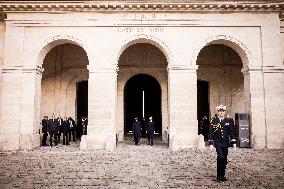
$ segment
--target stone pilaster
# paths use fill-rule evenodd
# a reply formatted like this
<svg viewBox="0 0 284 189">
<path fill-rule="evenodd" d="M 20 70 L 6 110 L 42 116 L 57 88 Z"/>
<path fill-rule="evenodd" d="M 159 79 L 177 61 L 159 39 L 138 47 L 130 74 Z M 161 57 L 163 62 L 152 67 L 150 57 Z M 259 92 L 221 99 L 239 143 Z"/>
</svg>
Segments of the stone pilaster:
<svg viewBox="0 0 284 189">
<path fill-rule="evenodd" d="M 265 110 L 264 97 L 263 77 L 263 73 L 261 68 L 250 68 L 246 67 L 242 69 L 242 71 L 244 75 L 244 90 L 246 111 L 250 114 L 251 136 L 251 144 L 253 148 L 265 148 L 267 144 L 266 137 L 267 131 Z"/>
<path fill-rule="evenodd" d="M 204 144 L 198 135 L 197 118 L 197 76 L 196 72 L 197 66 L 190 67 L 183 65 L 179 66 L 169 67 L 168 85 L 169 95 L 169 122 L 170 126 L 169 137 L 169 145 L 172 150 L 176 150 L 184 148 L 195 148 L 204 146 Z"/>
<path fill-rule="evenodd" d="M 80 149 L 85 150 L 99 150 L 97 149 L 113 150 L 116 146 L 116 135 L 115 131 L 116 115 L 116 101 L 117 79 L 117 72 L 116 68 L 111 68 L 93 67 L 89 66 L 88 95 L 88 126 L 87 135 L 83 136 L 80 147 Z"/>
<path fill-rule="evenodd" d="M 31 149 L 40 146 L 40 135 L 41 131 L 40 116 L 40 112 L 41 90 L 41 83 L 43 68 L 36 66 L 31 67 L 23 67 L 22 72 L 22 78 L 21 83 L 22 81 L 21 87 L 22 85 L 21 91 L 22 91 L 20 118 L 20 149 Z"/>
<path fill-rule="evenodd" d="M 274 67 L 263 67 L 264 79 L 265 102 L 266 118 L 266 124 L 267 130 L 266 134 L 267 138 L 267 148 L 272 149 L 284 149 L 284 118 L 283 114 L 284 110 L 284 86 L 283 88 L 284 80 L 284 66 Z"/>
<path fill-rule="evenodd" d="M 22 150 L 31 149 L 35 147 L 40 145 L 40 133 L 39 135 L 40 123 L 39 113 L 40 105 L 40 88 L 41 74 L 42 70 L 40 67 L 36 67 L 10 66 L 11 67 L 4 66 L 2 71 L 3 73 L 2 91 L 1 118 L 1 133 L 0 135 L 2 143 L 1 144 L 1 150 L 16 150 L 20 149 Z"/>
<path fill-rule="evenodd" d="M 15 150 L 19 149 L 20 122 L 20 114 L 21 92 L 21 70 L 17 67 L 4 67 L 3 65 L 2 70 L 2 78 L 3 76 L 2 85 L 1 108 L 0 117 L 1 115 L 0 136 L 1 144 L 0 149 L 1 151 L 10 150 Z"/>
</svg>

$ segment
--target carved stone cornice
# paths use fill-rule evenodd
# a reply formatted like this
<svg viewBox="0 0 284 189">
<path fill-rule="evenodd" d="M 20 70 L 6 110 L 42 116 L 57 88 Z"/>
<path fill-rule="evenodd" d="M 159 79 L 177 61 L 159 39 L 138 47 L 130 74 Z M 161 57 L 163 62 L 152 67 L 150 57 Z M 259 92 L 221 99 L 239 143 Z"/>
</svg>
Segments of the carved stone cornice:
<svg viewBox="0 0 284 189">
<path fill-rule="evenodd" d="M 39 74 L 41 75 L 44 70 L 42 67 L 38 66 L 34 66 L 30 65 L 32 66 L 3 66 L 2 69 L 2 73 L 34 73 Z"/>
<path fill-rule="evenodd" d="M 284 66 L 270 66 L 254 67 L 250 67 L 246 66 L 242 68 L 241 71 L 244 74 L 242 75 L 246 75 L 253 72 L 257 72 L 270 73 L 284 73 Z"/>
<path fill-rule="evenodd" d="M 87 68 L 89 71 L 89 73 L 117 73 L 119 69 L 117 66 L 109 67 L 104 67 L 88 65 Z"/>
<path fill-rule="evenodd" d="M 284 73 L 284 66 L 264 66 L 263 68 L 263 72 L 266 73 Z"/>
<path fill-rule="evenodd" d="M 198 70 L 198 65 L 168 65 L 168 71 L 169 73 L 174 72 L 189 72 L 196 73 L 197 68 Z"/>
<path fill-rule="evenodd" d="M 283 12 L 284 8 L 284 2 L 276 3 L 262 3 L 226 2 L 221 2 L 201 3 L 176 3 L 176 1 L 172 3 L 167 2 L 163 3 L 155 3 L 141 2 L 141 3 L 126 1 L 84 1 L 34 1 L 0 1 L 0 12 L 6 12 L 4 13 L 13 12 L 66 12 L 70 11 L 74 12 L 81 11 L 79 12 L 106 11 L 174 11 L 172 12 L 179 11 L 202 12 L 218 12 L 222 11 L 235 12 L 241 11 L 264 12 Z"/>
</svg>

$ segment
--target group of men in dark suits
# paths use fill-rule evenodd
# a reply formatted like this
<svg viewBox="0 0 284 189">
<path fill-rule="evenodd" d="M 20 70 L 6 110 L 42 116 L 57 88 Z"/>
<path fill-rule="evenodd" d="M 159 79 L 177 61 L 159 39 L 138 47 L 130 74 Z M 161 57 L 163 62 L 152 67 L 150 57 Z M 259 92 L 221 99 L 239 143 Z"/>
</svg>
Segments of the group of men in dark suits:
<svg viewBox="0 0 284 189">
<path fill-rule="evenodd" d="M 69 145 L 71 140 L 71 135 L 74 142 L 76 141 L 76 139 L 80 140 L 82 135 L 83 134 L 87 134 L 87 119 L 86 117 L 82 117 L 82 119 L 78 120 L 78 125 L 76 125 L 75 121 L 71 117 L 67 118 L 65 116 L 63 120 L 60 115 L 58 118 L 55 118 L 54 114 L 53 114 L 51 119 L 48 119 L 48 116 L 44 116 L 44 118 L 42 121 L 42 131 L 43 135 L 42 140 L 42 146 L 48 146 L 46 142 L 48 134 L 50 137 L 50 146 L 52 146 L 54 140 L 55 147 L 56 146 L 57 146 L 59 142 L 60 144 L 61 134 L 63 134 L 63 145 Z"/>
<path fill-rule="evenodd" d="M 141 132 L 141 130 L 143 134 L 144 128 L 147 135 L 148 141 L 148 145 L 149 145 L 153 146 L 153 142 L 155 127 L 155 123 L 152 116 L 150 116 L 148 121 L 146 123 L 144 119 L 142 120 L 143 122 L 141 123 L 138 119 L 138 117 L 135 117 L 132 126 L 133 135 L 135 143 L 135 145 L 139 145 L 140 140 L 142 135 Z"/>
</svg>

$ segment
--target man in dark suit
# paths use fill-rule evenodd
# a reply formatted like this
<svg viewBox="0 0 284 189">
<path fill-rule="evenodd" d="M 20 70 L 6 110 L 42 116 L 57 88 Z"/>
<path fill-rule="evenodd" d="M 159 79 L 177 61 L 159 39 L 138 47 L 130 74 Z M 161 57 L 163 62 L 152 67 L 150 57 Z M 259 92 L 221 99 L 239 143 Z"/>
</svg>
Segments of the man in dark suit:
<svg viewBox="0 0 284 189">
<path fill-rule="evenodd" d="M 77 124 L 76 133 L 77 139 L 81 140 L 81 138 L 83 134 L 86 135 L 87 131 L 87 118 L 84 116 L 83 115 L 81 119 L 78 119 Z"/>
<path fill-rule="evenodd" d="M 135 145 L 139 145 L 139 143 L 141 136 L 141 123 L 138 119 L 138 117 L 135 117 L 134 121 L 132 125 L 132 129 L 135 143 Z"/>
<path fill-rule="evenodd" d="M 146 129 L 146 121 L 144 117 L 143 116 L 141 123 L 141 136 L 142 138 L 145 137 Z"/>
<path fill-rule="evenodd" d="M 228 148 L 229 148 L 231 142 L 233 143 L 234 151 L 236 148 L 236 142 L 234 132 L 234 125 L 232 121 L 233 120 L 229 118 L 225 115 L 226 107 L 227 106 L 220 105 L 216 107 L 216 108 L 218 112 L 218 115 L 211 119 L 209 129 L 209 134 L 208 139 L 211 151 L 212 149 L 213 151 L 213 143 L 215 147 L 217 154 L 217 180 L 218 182 L 223 181 L 227 181 L 226 177 L 225 176 L 225 171 L 227 163 Z"/>
<path fill-rule="evenodd" d="M 150 115 L 149 120 L 146 125 L 148 140 L 148 145 L 149 145 L 153 146 L 153 142 L 155 127 L 155 122 L 153 121 L 153 117 L 151 116 Z"/>
<path fill-rule="evenodd" d="M 63 145 L 69 145 L 69 140 L 68 138 L 70 130 L 70 125 L 68 120 L 67 117 L 64 117 L 63 124 L 62 123 L 63 138 Z"/>
<path fill-rule="evenodd" d="M 87 135 L 87 129 L 88 121 L 87 117 L 84 116 L 82 119 L 82 135 Z"/>
<path fill-rule="evenodd" d="M 70 117 L 68 119 L 70 129 L 69 134 L 69 143 L 71 140 L 71 135 L 72 133 L 74 143 L 76 140 L 76 125 L 74 120 Z"/>
<path fill-rule="evenodd" d="M 48 116 L 44 116 L 44 119 L 42 121 L 42 131 L 43 135 L 42 142 L 42 146 L 47 146 L 46 139 L 47 141 L 48 131 Z"/>
<path fill-rule="evenodd" d="M 57 146 L 57 141 L 58 131 L 58 127 L 57 120 L 55 118 L 54 114 L 53 114 L 51 119 L 48 122 L 49 131 L 50 137 L 50 146 L 52 146 L 52 140 L 53 136 L 55 140 L 55 146 Z"/>
<path fill-rule="evenodd" d="M 58 141 L 59 144 L 60 142 L 61 134 L 63 131 L 62 132 L 63 128 L 63 120 L 60 115 L 57 119 L 58 133 L 57 137 L 58 137 L 57 141 Z"/>
<path fill-rule="evenodd" d="M 207 116 L 203 116 L 199 121 L 198 126 L 199 124 L 198 133 L 198 134 L 202 134 L 204 137 L 204 141 L 207 141 L 208 139 L 208 135 L 209 129 L 208 131 L 209 127 L 208 129 L 209 125 L 209 119 L 208 121 Z"/>
</svg>

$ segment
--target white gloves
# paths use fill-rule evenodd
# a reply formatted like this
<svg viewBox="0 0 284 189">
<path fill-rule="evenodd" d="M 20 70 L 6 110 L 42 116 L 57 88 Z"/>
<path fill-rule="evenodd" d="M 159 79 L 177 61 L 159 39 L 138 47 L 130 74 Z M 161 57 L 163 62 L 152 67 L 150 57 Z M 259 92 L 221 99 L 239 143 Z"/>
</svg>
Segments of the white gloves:
<svg viewBox="0 0 284 189">
<path fill-rule="evenodd" d="M 233 150 L 236 151 L 237 147 L 236 149 L 236 144 L 233 144 Z"/>
<path fill-rule="evenodd" d="M 211 151 L 215 150 L 214 149 L 214 146 L 212 145 L 209 146 Z"/>
</svg>

